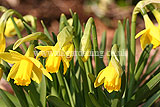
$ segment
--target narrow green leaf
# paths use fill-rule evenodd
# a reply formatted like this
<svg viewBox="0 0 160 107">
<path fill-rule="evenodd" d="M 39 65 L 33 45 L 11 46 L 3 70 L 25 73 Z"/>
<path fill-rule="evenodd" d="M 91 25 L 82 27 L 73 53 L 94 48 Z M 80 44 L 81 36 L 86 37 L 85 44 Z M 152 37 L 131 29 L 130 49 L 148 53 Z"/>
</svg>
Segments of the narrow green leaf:
<svg viewBox="0 0 160 107">
<path fill-rule="evenodd" d="M 69 99 L 68 95 L 64 81 L 63 77 L 62 76 L 61 72 L 57 72 L 56 74 L 57 76 L 60 87 L 60 88 L 62 95 L 63 100 L 68 104 L 69 104 Z M 60 67 L 62 68 L 61 64 Z"/>
<path fill-rule="evenodd" d="M 69 26 L 69 24 L 68 24 L 66 16 L 63 14 L 61 14 L 60 18 L 59 31 L 60 33 L 65 26 Z"/>
<path fill-rule="evenodd" d="M 24 88 L 28 93 L 31 99 L 31 100 L 33 103 L 35 107 L 40 106 L 41 107 L 42 105 L 40 101 L 40 96 L 36 89 L 36 85 L 35 87 L 34 83 L 31 83 L 29 86 Z"/>
<path fill-rule="evenodd" d="M 35 32 L 37 33 L 33 33 L 29 35 L 17 40 L 14 44 L 13 49 L 14 50 L 23 43 L 26 42 L 33 40 L 38 40 L 39 39 L 45 41 L 48 45 L 52 45 L 52 43 L 44 33 L 40 32 Z"/>
<path fill-rule="evenodd" d="M 47 99 L 53 106 L 58 107 L 71 107 L 69 105 L 64 102 L 64 101 L 59 98 L 58 97 L 49 95 L 48 97 L 47 95 Z"/>
<path fill-rule="evenodd" d="M 75 103 L 73 102 L 73 98 L 72 98 L 70 90 L 67 82 L 65 78 L 64 77 L 64 82 L 66 86 L 66 88 L 69 98 L 71 106 L 71 107 L 75 107 Z"/>
<path fill-rule="evenodd" d="M 53 39 L 56 44 L 57 42 L 57 37 L 53 31 L 52 33 Z"/>
<path fill-rule="evenodd" d="M 101 40 L 100 48 L 100 52 L 101 51 L 105 52 L 106 46 L 106 32 L 103 32 Z"/>
<path fill-rule="evenodd" d="M 131 97 L 135 86 L 138 86 L 134 84 L 139 80 L 139 79 L 143 71 L 145 66 L 146 66 L 149 55 L 151 50 L 153 46 L 152 44 L 148 45 L 147 45 L 143 51 L 136 66 L 134 73 L 135 73 L 135 77 L 130 79 L 129 87 L 128 92 L 128 101 Z"/>
<path fill-rule="evenodd" d="M 146 101 L 146 103 L 141 107 L 150 107 L 159 97 L 160 99 L 160 89 L 158 92 L 154 94 L 151 98 L 150 97 L 148 101 Z"/>
<path fill-rule="evenodd" d="M 136 106 L 142 102 L 146 99 L 151 95 L 152 95 L 159 90 L 160 90 L 160 77 L 159 79 L 160 75 L 160 72 L 155 76 L 148 82 L 142 87 L 133 95 L 131 99 L 127 104 L 126 106 L 129 107 L 134 105 L 135 106 Z"/>
<path fill-rule="evenodd" d="M 139 82 L 139 84 L 150 74 L 159 66 L 160 62 L 160 60 L 156 62 L 151 66 L 147 69 L 145 73 L 142 77 L 138 82 Z"/>
<path fill-rule="evenodd" d="M 44 29 L 44 35 L 45 33 L 48 38 L 52 43 L 53 46 L 55 44 L 55 41 L 52 39 L 50 34 L 45 25 L 43 21 L 41 19 L 41 23 Z"/>
<path fill-rule="evenodd" d="M 125 62 L 126 64 L 125 59 L 126 61 L 125 54 L 125 44 L 126 46 L 125 41 L 125 35 L 123 26 L 121 22 L 119 20 L 118 25 L 118 32 L 117 30 L 118 35 L 117 40 L 117 44 L 119 47 L 119 51 L 120 63 L 122 67 L 123 70 L 125 70 Z"/>
<path fill-rule="evenodd" d="M 155 58 L 159 50 L 157 49 L 154 53 L 154 54 L 151 58 L 148 64 L 147 69 L 148 71 L 148 69 L 151 65 Z"/>
<path fill-rule="evenodd" d="M 112 47 L 113 45 L 119 43 L 117 42 L 118 38 L 117 40 L 118 36 L 118 29 L 116 29 L 114 35 L 112 42 Z"/>
<path fill-rule="evenodd" d="M 43 107 L 47 106 L 46 105 L 46 93 L 47 95 L 46 88 L 46 84 L 45 77 L 46 76 L 42 75 L 42 80 L 40 86 L 40 100 Z"/>
<path fill-rule="evenodd" d="M 149 46 L 148 44 L 142 53 L 136 66 L 135 71 L 135 80 L 138 81 L 144 69 L 144 67 L 145 67 L 148 60 L 149 55 L 151 50 L 153 46 L 151 43 Z"/>
<path fill-rule="evenodd" d="M 18 99 L 20 104 L 21 104 L 21 106 L 26 107 L 30 106 L 29 105 L 24 92 L 22 87 L 18 86 L 14 84 L 13 80 L 10 80 L 10 83 Z"/>
<path fill-rule="evenodd" d="M 34 32 L 36 31 L 25 22 L 22 23 L 25 25 L 26 29 L 27 29 L 32 32 Z"/>
<path fill-rule="evenodd" d="M 23 37 L 15 21 L 14 20 L 14 19 L 11 15 L 11 19 L 12 21 L 14 26 L 17 33 L 17 35 L 19 39 Z M 27 51 L 27 47 L 25 43 L 22 43 L 23 48 L 26 52 Z"/>
<path fill-rule="evenodd" d="M 8 107 L 16 107 L 14 104 L 8 97 L 1 88 L 0 91 L 0 95 L 5 103 Z"/>
<path fill-rule="evenodd" d="M 99 103 L 95 97 L 93 93 L 90 92 L 88 93 L 91 100 L 95 107 L 102 107 Z"/>
<path fill-rule="evenodd" d="M 126 23 L 127 35 L 127 41 L 128 45 L 127 43 L 128 51 L 128 60 L 127 73 L 127 81 L 129 80 L 129 76 L 130 68 L 130 53 L 131 55 L 130 50 L 130 26 L 128 18 Z M 128 84 L 129 83 L 127 83 L 127 84 Z"/>
<path fill-rule="evenodd" d="M 95 22 L 93 21 L 92 27 L 92 31 L 93 45 L 94 54 L 95 66 L 95 75 L 97 76 L 100 70 L 104 68 L 101 67 L 104 67 L 99 64 L 101 64 L 100 61 L 100 56 L 99 58 L 100 54 L 98 47 L 97 34 Z M 98 52 L 98 56 L 97 54 Z"/>
</svg>

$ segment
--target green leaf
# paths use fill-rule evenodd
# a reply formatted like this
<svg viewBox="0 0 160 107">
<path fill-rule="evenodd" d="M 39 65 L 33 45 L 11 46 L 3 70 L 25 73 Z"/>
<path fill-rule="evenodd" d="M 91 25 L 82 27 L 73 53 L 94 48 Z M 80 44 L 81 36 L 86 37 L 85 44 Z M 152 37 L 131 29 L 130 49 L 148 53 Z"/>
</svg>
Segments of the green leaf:
<svg viewBox="0 0 160 107">
<path fill-rule="evenodd" d="M 106 46 L 106 32 L 103 32 L 101 40 L 100 48 L 100 52 L 101 51 L 105 52 Z"/>
<path fill-rule="evenodd" d="M 138 82 L 139 84 L 150 74 L 160 65 L 160 60 L 156 62 L 151 66 L 150 66 L 142 77 Z"/>
<path fill-rule="evenodd" d="M 147 45 L 143 51 L 136 66 L 134 73 L 135 73 L 135 77 L 132 77 L 130 80 L 130 82 L 128 92 L 128 100 L 131 98 L 134 88 L 137 88 L 137 85 L 135 84 L 139 79 L 147 63 L 148 58 L 151 50 L 153 46 L 152 44 L 148 45 Z"/>
<path fill-rule="evenodd" d="M 0 95 L 5 103 L 8 107 L 16 107 L 14 104 L 8 97 L 1 88 L 0 91 Z"/>
<path fill-rule="evenodd" d="M 14 50 L 23 43 L 26 42 L 33 40 L 38 40 L 39 39 L 45 41 L 48 45 L 52 45 L 52 43 L 44 33 L 40 32 L 35 32 L 37 33 L 33 33 L 29 35 L 17 40 L 14 44 L 13 49 Z"/>
<path fill-rule="evenodd" d="M 66 88 L 69 98 L 71 106 L 71 107 L 75 107 L 75 103 L 73 102 L 73 98 L 72 98 L 70 90 L 67 82 L 64 76 L 64 82 L 66 86 Z"/>
<path fill-rule="evenodd" d="M 127 73 L 127 82 L 128 82 L 129 78 L 130 66 L 130 53 L 131 55 L 130 51 L 131 53 L 130 48 L 130 26 L 128 18 L 126 23 L 127 35 L 127 40 L 128 54 L 128 60 Z M 127 84 L 128 84 L 128 83 L 127 83 Z"/>
<path fill-rule="evenodd" d="M 23 37 L 20 30 L 17 25 L 15 21 L 14 20 L 13 16 L 11 16 L 11 19 L 12 21 L 17 34 L 18 38 L 22 38 Z M 22 43 L 23 48 L 26 52 L 27 51 L 27 47 L 25 43 Z"/>
<path fill-rule="evenodd" d="M 40 101 L 40 96 L 36 89 L 36 85 L 35 87 L 34 83 L 31 83 L 30 85 L 24 88 L 28 93 L 31 99 L 31 100 L 33 103 L 35 107 L 40 106 L 41 107 L 42 105 Z"/>
<path fill-rule="evenodd" d="M 95 73 L 96 77 L 98 73 L 101 69 L 104 69 L 102 67 L 104 66 L 102 64 L 104 63 L 101 64 L 102 59 L 101 61 L 100 58 L 100 52 L 98 48 L 97 34 L 96 27 L 94 20 L 93 19 L 92 30 L 92 36 L 93 40 L 92 38 L 93 42 L 93 47 L 94 53 L 95 67 Z M 89 39 L 91 39 L 90 37 Z M 86 24 L 86 26 L 87 26 L 87 25 Z M 105 38 L 104 37 L 104 39 L 105 39 Z M 97 55 L 97 53 L 98 53 L 98 54 Z"/>
<path fill-rule="evenodd" d="M 123 70 L 125 70 L 125 62 L 126 64 L 125 59 L 126 61 L 125 54 L 125 49 L 126 51 L 125 44 L 126 46 L 125 41 L 125 37 L 124 28 L 121 22 L 119 20 L 118 25 L 118 29 L 117 34 L 118 32 L 117 43 L 118 47 L 119 45 L 119 49 L 120 63 L 121 65 Z"/>
<path fill-rule="evenodd" d="M 157 49 L 154 53 L 154 54 L 151 58 L 148 64 L 147 69 L 148 71 L 148 69 L 151 65 L 155 58 L 159 50 Z"/>
<path fill-rule="evenodd" d="M 47 99 L 53 106 L 58 107 L 71 107 L 69 105 L 64 102 L 64 101 L 59 98 L 58 97 L 49 95 L 48 97 L 47 95 Z"/>
<path fill-rule="evenodd" d="M 90 92 L 88 93 L 90 98 L 92 102 L 95 107 L 102 107 L 99 103 L 95 97 L 93 93 Z"/>
<path fill-rule="evenodd" d="M 10 80 L 10 83 L 18 99 L 20 104 L 21 104 L 22 107 L 28 107 L 29 105 L 24 92 L 22 87 L 18 86 L 14 84 L 13 80 Z"/>
<path fill-rule="evenodd" d="M 65 26 L 69 26 L 69 24 L 68 24 L 66 16 L 63 14 L 61 14 L 60 18 L 59 31 L 60 33 Z"/>
<path fill-rule="evenodd" d="M 150 52 L 153 46 L 152 44 L 148 45 L 147 45 L 141 55 L 137 64 L 134 72 L 135 72 L 135 80 L 138 81 L 143 71 L 145 66 L 146 66 Z"/>
<path fill-rule="evenodd" d="M 53 39 L 56 44 L 57 42 L 57 37 L 53 31 L 52 33 Z"/>
<path fill-rule="evenodd" d="M 43 21 L 41 20 L 42 25 L 44 29 L 44 35 L 45 33 L 48 38 L 52 43 L 53 46 L 55 44 L 55 42 L 51 37 L 51 36 L 48 31 Z"/>
<path fill-rule="evenodd" d="M 118 38 L 117 40 L 118 36 L 118 29 L 116 29 L 114 35 L 112 42 L 112 47 L 113 45 L 119 43 L 117 42 Z"/>
<path fill-rule="evenodd" d="M 143 102 L 143 101 L 150 97 L 150 95 L 152 95 L 159 90 L 160 90 L 160 77 L 159 79 L 160 75 L 160 72 L 155 76 L 148 82 L 142 87 L 133 95 L 131 99 L 127 104 L 126 106 L 129 107 L 134 105 L 135 106 L 139 106 L 137 105 Z"/>
<path fill-rule="evenodd" d="M 46 105 L 46 93 L 47 95 L 46 88 L 46 84 L 45 77 L 46 76 L 42 75 L 42 80 L 40 86 L 40 100 L 43 107 L 47 106 Z"/>
<path fill-rule="evenodd" d="M 160 89 L 158 92 L 154 94 L 151 98 L 147 99 L 149 100 L 147 101 L 146 102 L 142 107 L 150 107 L 159 97 L 160 99 Z"/>
</svg>

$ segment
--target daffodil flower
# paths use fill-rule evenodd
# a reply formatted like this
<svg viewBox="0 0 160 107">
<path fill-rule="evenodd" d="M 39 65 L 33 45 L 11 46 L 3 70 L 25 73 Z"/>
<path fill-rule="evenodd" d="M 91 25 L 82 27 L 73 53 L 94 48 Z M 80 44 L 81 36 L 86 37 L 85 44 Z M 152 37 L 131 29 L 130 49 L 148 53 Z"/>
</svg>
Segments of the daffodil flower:
<svg viewBox="0 0 160 107">
<path fill-rule="evenodd" d="M 138 33 L 135 38 L 136 40 L 139 36 L 140 37 L 141 47 L 143 50 L 147 44 L 153 44 L 153 48 L 155 48 L 159 46 L 160 44 L 160 28 L 159 28 L 153 24 L 148 15 L 146 14 L 144 15 L 143 16 L 145 23 L 145 25 L 146 29 L 141 31 L 141 32 Z M 158 22 L 160 25 L 159 21 Z"/>
<path fill-rule="evenodd" d="M 112 57 L 110 62 L 109 65 L 110 66 L 108 66 L 104 69 L 100 71 L 94 83 L 94 86 L 95 88 L 103 84 L 104 82 L 104 88 L 108 90 L 107 91 L 110 93 L 113 91 L 119 91 L 121 87 L 121 77 L 122 69 L 119 63 L 119 61 L 118 61 L 113 57 Z"/>
<path fill-rule="evenodd" d="M 55 46 L 37 46 L 36 48 L 40 50 L 42 50 L 38 53 L 37 58 L 41 57 L 39 56 L 47 57 L 46 64 L 45 66 L 47 71 L 51 73 L 55 73 L 58 72 L 61 61 L 62 60 L 64 68 L 64 70 L 63 74 L 65 74 L 67 70 L 68 67 L 69 69 L 69 61 L 72 59 L 73 55 L 74 47 L 72 43 L 67 45 L 63 46 L 61 50 L 58 43 L 58 41 Z"/>
<path fill-rule="evenodd" d="M 6 26 L 5 32 L 4 33 L 6 37 L 12 37 L 16 35 L 17 33 L 15 29 L 14 25 L 10 17 L 7 21 Z M 14 20 L 18 27 L 21 32 L 24 28 L 23 24 L 21 20 L 16 18 L 15 16 L 14 19 Z"/>
<path fill-rule="evenodd" d="M 31 79 L 36 82 L 39 83 L 41 82 L 42 78 L 42 73 L 46 76 L 51 80 L 52 80 L 52 78 L 50 74 L 44 69 L 42 65 L 38 60 L 34 59 L 33 49 L 29 48 L 26 53 L 25 56 L 15 51 L 10 50 L 9 52 L 1 52 L 0 54 L 0 58 L 1 58 L 7 62 L 13 64 L 14 64 L 11 69 L 8 75 L 7 80 L 8 81 L 11 79 L 9 78 L 14 79 L 14 83 L 18 85 L 24 86 L 28 86 L 31 82 Z"/>
</svg>

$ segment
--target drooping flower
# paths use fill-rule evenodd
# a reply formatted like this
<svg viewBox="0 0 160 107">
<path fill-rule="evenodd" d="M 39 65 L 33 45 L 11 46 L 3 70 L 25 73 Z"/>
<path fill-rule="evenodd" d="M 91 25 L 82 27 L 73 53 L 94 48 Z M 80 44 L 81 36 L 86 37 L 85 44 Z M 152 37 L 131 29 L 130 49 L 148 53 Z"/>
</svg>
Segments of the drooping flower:
<svg viewBox="0 0 160 107">
<path fill-rule="evenodd" d="M 147 29 L 143 30 L 136 35 L 135 39 L 138 39 L 136 38 L 140 37 L 141 47 L 143 50 L 147 44 L 153 44 L 153 48 L 155 48 L 159 46 L 160 44 L 160 29 L 152 23 L 152 22 L 147 14 L 143 15 L 143 16 L 145 24 L 145 28 Z"/>
<path fill-rule="evenodd" d="M 9 63 L 14 64 L 11 69 L 8 75 L 7 80 L 8 81 L 11 79 L 9 78 L 14 79 L 14 83 L 18 85 L 24 86 L 28 86 L 31 82 L 31 79 L 36 82 L 39 83 L 40 83 L 42 78 L 42 74 L 43 74 L 49 78 L 51 81 L 52 79 L 52 78 L 50 74 L 43 68 L 43 66 L 38 60 L 34 59 L 33 46 L 31 45 L 28 49 L 25 55 L 23 55 L 15 51 L 10 50 L 9 52 L 1 52 L 0 54 L 0 58 L 4 60 Z"/>
<path fill-rule="evenodd" d="M 5 36 L 10 37 L 12 37 L 16 35 L 17 33 L 15 29 L 14 25 L 10 17 L 7 21 L 6 26 L 5 33 L 4 31 Z M 22 31 L 24 28 L 23 24 L 21 20 L 22 19 L 16 19 L 18 18 L 14 17 L 14 20 L 20 31 Z"/>
<path fill-rule="evenodd" d="M 121 87 L 121 77 L 122 69 L 120 63 L 119 65 L 119 61 L 118 61 L 113 57 L 112 57 L 110 62 L 108 66 L 104 69 L 100 71 L 94 83 L 94 86 L 95 88 L 103 84 L 104 82 L 104 88 L 107 89 L 107 90 L 110 94 L 112 91 L 119 91 Z"/>
<path fill-rule="evenodd" d="M 61 61 L 62 60 L 64 68 L 64 70 L 63 74 L 65 74 L 67 70 L 68 67 L 69 69 L 69 63 L 73 56 L 74 47 L 72 43 L 70 44 L 68 44 L 64 46 L 63 47 L 61 50 L 58 43 L 57 42 L 55 46 L 37 46 L 36 48 L 40 50 L 42 50 L 38 53 L 37 58 L 41 56 L 46 57 L 47 57 L 46 64 L 45 66 L 47 71 L 51 73 L 55 73 L 58 72 Z"/>
</svg>

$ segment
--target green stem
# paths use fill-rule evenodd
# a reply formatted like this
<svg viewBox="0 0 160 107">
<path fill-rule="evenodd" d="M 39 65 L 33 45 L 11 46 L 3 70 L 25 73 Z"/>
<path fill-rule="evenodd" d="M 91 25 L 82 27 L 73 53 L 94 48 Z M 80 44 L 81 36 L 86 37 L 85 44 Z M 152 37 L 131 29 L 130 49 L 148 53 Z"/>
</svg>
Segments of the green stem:
<svg viewBox="0 0 160 107">
<path fill-rule="evenodd" d="M 20 32 L 20 31 L 13 18 L 13 16 L 11 16 L 11 19 L 14 25 L 15 29 L 17 33 L 17 35 L 19 39 L 23 37 Z M 22 43 L 22 46 L 25 51 L 27 51 L 27 47 L 25 43 Z"/>
<path fill-rule="evenodd" d="M 62 96 L 64 100 L 67 104 L 69 104 L 69 100 L 68 95 L 66 89 L 66 88 L 62 75 L 60 71 L 59 71 L 56 73 L 59 83 L 62 94 Z"/>
<path fill-rule="evenodd" d="M 135 63 L 135 59 L 136 47 L 135 42 L 136 28 L 136 24 L 137 14 L 134 14 L 134 11 L 132 15 L 131 30 L 131 34 L 130 49 L 132 49 L 128 51 L 132 52 L 130 54 L 130 62 L 131 60 L 130 65 L 131 63 L 130 68 L 130 82 L 128 92 L 128 101 L 130 99 L 132 94 L 133 88 L 132 89 L 133 85 L 134 75 Z"/>
</svg>

